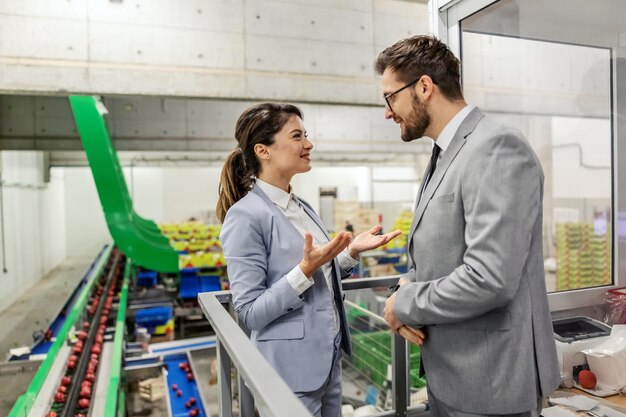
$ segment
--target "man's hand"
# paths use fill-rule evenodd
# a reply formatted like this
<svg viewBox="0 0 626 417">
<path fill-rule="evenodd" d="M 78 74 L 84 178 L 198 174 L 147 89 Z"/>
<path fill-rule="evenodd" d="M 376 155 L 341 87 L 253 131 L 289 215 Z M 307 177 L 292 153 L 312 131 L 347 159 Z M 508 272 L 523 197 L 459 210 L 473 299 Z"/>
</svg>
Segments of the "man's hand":
<svg viewBox="0 0 626 417">
<path fill-rule="evenodd" d="M 422 346 L 424 342 L 425 338 L 425 333 L 420 329 L 415 329 L 405 325 L 397 330 L 401 336 L 410 342 L 420 346 Z"/>
<path fill-rule="evenodd" d="M 354 238 L 348 247 L 348 252 L 353 259 L 358 259 L 358 257 L 361 252 L 377 248 L 389 242 L 402 233 L 398 230 L 385 234 L 377 235 L 382 228 L 379 224 L 370 229 L 369 231 L 361 233 Z"/>
<path fill-rule="evenodd" d="M 395 300 L 396 293 L 393 293 L 386 301 L 384 309 L 384 317 L 390 328 L 394 333 L 398 334 L 410 342 L 420 346 L 423 345 L 425 338 L 425 333 L 420 329 L 415 329 L 408 326 L 401 322 L 397 317 L 394 310 Z M 401 279 L 398 283 L 401 285 L 407 284 L 406 280 Z"/>
<path fill-rule="evenodd" d="M 311 233 L 306 232 L 303 253 L 303 258 L 299 265 L 301 270 L 309 279 L 317 269 L 333 259 L 347 247 L 352 238 L 352 234 L 347 232 L 341 232 L 337 234 L 333 240 L 319 247 L 313 245 L 313 238 Z"/>
<path fill-rule="evenodd" d="M 394 293 L 386 300 L 384 310 L 384 318 L 390 328 L 394 333 L 399 334 L 398 329 L 405 325 L 398 319 L 394 310 L 395 299 L 396 293 Z"/>
</svg>

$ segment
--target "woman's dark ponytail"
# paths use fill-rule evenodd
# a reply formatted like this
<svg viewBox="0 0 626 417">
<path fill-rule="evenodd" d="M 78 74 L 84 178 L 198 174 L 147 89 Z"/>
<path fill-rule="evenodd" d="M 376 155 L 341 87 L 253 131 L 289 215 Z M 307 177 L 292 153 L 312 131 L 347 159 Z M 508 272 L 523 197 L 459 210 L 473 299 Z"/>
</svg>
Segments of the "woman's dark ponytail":
<svg viewBox="0 0 626 417">
<path fill-rule="evenodd" d="M 252 184 L 252 179 L 253 173 L 246 169 L 243 153 L 240 148 L 236 148 L 227 158 L 222 170 L 218 189 L 219 195 L 216 209 L 216 213 L 219 220 L 223 222 L 229 208 L 239 200 L 245 196 L 250 189 Z"/>
</svg>

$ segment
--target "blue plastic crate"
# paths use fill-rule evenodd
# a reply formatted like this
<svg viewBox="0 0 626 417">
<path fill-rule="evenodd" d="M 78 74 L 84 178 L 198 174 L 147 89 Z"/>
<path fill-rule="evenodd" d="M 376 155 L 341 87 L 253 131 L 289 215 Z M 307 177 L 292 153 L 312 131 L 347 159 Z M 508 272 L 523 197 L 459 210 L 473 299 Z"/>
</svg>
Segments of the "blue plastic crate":
<svg viewBox="0 0 626 417">
<path fill-rule="evenodd" d="M 197 298 L 197 294 L 201 292 L 220 291 L 221 287 L 220 277 L 216 275 L 205 275 L 201 276 L 193 275 L 186 276 L 181 274 L 179 297 L 184 299 Z"/>
<path fill-rule="evenodd" d="M 379 265 L 386 264 L 394 264 L 399 262 L 400 260 L 400 256 L 389 256 L 385 257 L 382 257 L 378 258 L 378 263 Z"/>
<path fill-rule="evenodd" d="M 199 269 L 197 268 L 185 268 L 181 270 L 180 269 L 180 273 L 181 277 L 190 277 L 194 276 L 194 277 L 198 275 Z"/>
<path fill-rule="evenodd" d="M 215 275 L 209 275 L 207 276 L 200 276 L 200 282 L 201 292 L 221 291 L 221 284 L 220 277 Z"/>
<path fill-rule="evenodd" d="M 395 265 L 394 268 L 399 274 L 404 274 L 408 272 L 408 266 L 406 265 Z"/>
<path fill-rule="evenodd" d="M 149 326 L 163 325 L 173 317 L 173 311 L 172 307 L 165 306 L 163 307 L 156 307 L 138 310 L 135 315 L 135 322 L 142 325 Z"/>
<path fill-rule="evenodd" d="M 158 273 L 155 271 L 140 271 L 137 276 L 137 285 L 141 287 L 146 287 L 150 288 L 157 285 Z"/>
</svg>

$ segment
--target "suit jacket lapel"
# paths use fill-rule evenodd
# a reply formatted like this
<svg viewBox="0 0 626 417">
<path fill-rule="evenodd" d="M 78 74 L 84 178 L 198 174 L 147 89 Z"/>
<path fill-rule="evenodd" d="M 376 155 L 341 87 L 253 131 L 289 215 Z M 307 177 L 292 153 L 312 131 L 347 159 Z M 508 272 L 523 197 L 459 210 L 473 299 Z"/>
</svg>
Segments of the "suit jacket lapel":
<svg viewBox="0 0 626 417">
<path fill-rule="evenodd" d="M 478 108 L 474 108 L 463 121 L 460 126 L 447 149 L 443 154 L 441 159 L 438 163 L 433 176 L 428 182 L 427 186 L 423 188 L 423 182 L 420 188 L 421 192 L 421 196 L 415 208 L 414 216 L 409 235 L 410 239 L 409 248 L 409 254 L 412 253 L 412 237 L 417 227 L 430 200 L 444 177 L 446 172 L 458 153 L 465 143 L 467 138 L 473 131 L 478 123 L 484 116 Z"/>
<path fill-rule="evenodd" d="M 323 223 L 322 223 L 320 218 L 314 213 L 312 208 L 307 203 L 302 200 L 298 200 L 302 203 L 302 206 L 305 212 L 317 225 L 326 237 L 330 240 L 330 236 L 328 235 L 327 230 Z"/>
<path fill-rule="evenodd" d="M 300 233 L 287 217 L 265 193 L 261 188 L 256 185 L 249 191 L 261 197 L 268 206 L 275 214 L 278 221 L 282 221 L 288 229 L 290 229 L 294 235 L 301 238 L 303 243 L 304 239 Z"/>
</svg>

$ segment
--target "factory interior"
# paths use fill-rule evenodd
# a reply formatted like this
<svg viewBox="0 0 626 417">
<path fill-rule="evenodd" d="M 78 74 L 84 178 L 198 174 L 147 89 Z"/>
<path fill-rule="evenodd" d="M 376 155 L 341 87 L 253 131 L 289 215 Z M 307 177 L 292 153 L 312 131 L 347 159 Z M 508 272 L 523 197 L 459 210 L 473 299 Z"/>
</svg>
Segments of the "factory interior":
<svg viewBox="0 0 626 417">
<path fill-rule="evenodd" d="M 403 143 L 398 125 L 386 119 L 385 93 L 373 64 L 380 52 L 399 40 L 417 35 L 435 35 L 460 59 L 463 97 L 487 116 L 522 133 L 536 155 L 544 174 L 542 225 L 543 267 L 561 379 L 560 387 L 543 402 L 544 416 L 626 416 L 626 192 L 620 192 L 626 182 L 626 2 L 617 0 L 31 0 L 0 0 L 0 355 L 0 417 L 242 416 L 287 417 L 311 415 L 251 342 L 250 331 L 237 318 L 220 236 L 222 225 L 216 212 L 222 168 L 228 155 L 236 148 L 235 125 L 241 112 L 263 101 L 298 105 L 311 144 L 311 171 L 293 177 L 290 188 L 316 212 L 332 237 L 347 230 L 359 234 L 381 224 L 383 233 L 399 229 L 403 234 L 383 246 L 361 253 L 349 279 L 343 280 L 344 307 L 353 353 L 342 357 L 341 417 L 434 416 L 428 401 L 428 376 L 420 372 L 420 347 L 391 332 L 383 316 L 389 288 L 411 269 L 410 240 L 418 194 L 431 158 L 432 141 L 426 138 Z M 592 371 L 592 387 L 581 377 Z"/>
</svg>

